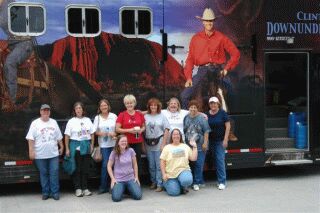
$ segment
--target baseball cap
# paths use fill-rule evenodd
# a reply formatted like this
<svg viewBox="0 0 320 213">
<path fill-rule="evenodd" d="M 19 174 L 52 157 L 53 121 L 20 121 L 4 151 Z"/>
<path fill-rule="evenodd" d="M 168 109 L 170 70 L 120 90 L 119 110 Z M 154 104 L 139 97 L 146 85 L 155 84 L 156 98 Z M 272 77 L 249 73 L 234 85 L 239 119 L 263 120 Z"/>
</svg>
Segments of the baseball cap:
<svg viewBox="0 0 320 213">
<path fill-rule="evenodd" d="M 40 108 L 40 110 L 46 109 L 50 109 L 50 106 L 47 104 L 42 104 Z"/>
<path fill-rule="evenodd" d="M 219 99 L 216 97 L 212 97 L 209 99 L 209 103 L 213 102 L 218 103 L 219 103 Z"/>
</svg>

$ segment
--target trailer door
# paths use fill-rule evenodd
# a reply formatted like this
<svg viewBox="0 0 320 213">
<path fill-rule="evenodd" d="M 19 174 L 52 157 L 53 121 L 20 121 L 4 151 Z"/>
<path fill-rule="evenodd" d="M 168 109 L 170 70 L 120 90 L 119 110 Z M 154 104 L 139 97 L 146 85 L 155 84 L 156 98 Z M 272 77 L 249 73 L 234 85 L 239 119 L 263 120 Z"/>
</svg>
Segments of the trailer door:
<svg viewBox="0 0 320 213">
<path fill-rule="evenodd" d="M 319 132 L 320 126 L 320 109 L 319 111 L 320 105 L 320 53 L 314 53 L 316 54 L 312 54 L 311 60 L 310 79 L 310 83 L 309 87 L 310 95 L 310 148 L 313 160 L 316 162 L 314 163 L 320 163 L 320 130 Z"/>
</svg>

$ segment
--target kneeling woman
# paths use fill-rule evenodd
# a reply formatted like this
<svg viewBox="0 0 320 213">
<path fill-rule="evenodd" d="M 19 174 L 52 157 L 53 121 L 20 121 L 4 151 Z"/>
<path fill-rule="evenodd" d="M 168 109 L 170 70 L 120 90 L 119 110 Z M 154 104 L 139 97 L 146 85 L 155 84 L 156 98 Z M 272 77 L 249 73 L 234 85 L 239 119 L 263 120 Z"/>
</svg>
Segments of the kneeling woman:
<svg viewBox="0 0 320 213">
<path fill-rule="evenodd" d="M 108 163 L 108 172 L 111 179 L 112 200 L 115 202 L 118 202 L 122 200 L 123 193 L 127 189 L 133 199 L 138 200 L 142 199 L 142 192 L 138 176 L 138 169 L 136 155 L 135 151 L 131 148 L 129 148 L 128 143 L 127 137 L 124 135 L 119 135 L 116 142 L 114 149 L 111 153 Z"/>
<path fill-rule="evenodd" d="M 197 145 L 194 140 L 190 140 L 189 144 L 192 146 L 192 149 L 187 145 L 183 143 L 182 136 L 180 130 L 174 129 L 171 134 L 170 140 L 170 144 L 166 145 L 163 150 L 160 157 L 161 161 L 160 166 L 161 164 L 161 169 L 163 180 L 164 181 L 163 185 L 167 192 L 171 196 L 177 196 L 181 194 L 181 191 L 185 193 L 188 192 L 188 187 L 192 185 L 193 180 L 191 171 L 189 165 L 189 161 L 196 161 L 198 152 L 197 149 Z"/>
</svg>

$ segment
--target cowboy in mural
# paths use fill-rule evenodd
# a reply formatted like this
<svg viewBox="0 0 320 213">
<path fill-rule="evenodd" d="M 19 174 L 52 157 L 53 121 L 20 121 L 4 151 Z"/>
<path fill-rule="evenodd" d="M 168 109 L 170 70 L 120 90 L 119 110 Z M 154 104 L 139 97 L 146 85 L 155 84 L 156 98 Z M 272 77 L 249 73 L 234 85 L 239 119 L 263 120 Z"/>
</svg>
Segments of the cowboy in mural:
<svg viewBox="0 0 320 213">
<path fill-rule="evenodd" d="M 10 98 L 10 99 L 13 104 L 16 102 L 17 88 L 17 72 L 18 66 L 24 62 L 31 54 L 33 49 L 31 37 L 25 36 L 17 36 L 13 35 L 9 32 L 8 25 L 8 5 L 14 0 L 0 0 L 0 26 L 4 33 L 8 35 L 8 47 L 10 51 L 6 58 L 4 65 L 4 75 L 6 82 L 6 84 Z"/>
<path fill-rule="evenodd" d="M 240 52 L 232 41 L 225 35 L 214 28 L 214 22 L 216 19 L 214 12 L 210 8 L 206 8 L 203 13 L 202 17 L 196 16 L 196 18 L 202 20 L 204 30 L 195 34 L 192 38 L 189 47 L 189 51 L 184 70 L 184 73 L 187 80 L 185 84 L 185 89 L 181 94 L 181 98 L 183 107 L 186 107 L 189 100 L 197 93 L 201 93 L 203 81 L 207 79 L 209 84 L 209 92 L 208 97 L 215 96 L 219 97 L 221 100 L 222 108 L 227 112 L 227 106 L 224 95 L 225 91 L 222 90 L 226 89 L 227 90 L 231 88 L 230 83 L 224 78 L 228 72 L 237 66 L 240 56 Z M 194 66 L 198 66 L 198 71 L 196 75 L 192 76 L 192 73 Z M 232 133 L 229 138 L 231 140 L 238 140 Z M 226 58 L 226 52 L 230 57 L 228 61 Z"/>
</svg>

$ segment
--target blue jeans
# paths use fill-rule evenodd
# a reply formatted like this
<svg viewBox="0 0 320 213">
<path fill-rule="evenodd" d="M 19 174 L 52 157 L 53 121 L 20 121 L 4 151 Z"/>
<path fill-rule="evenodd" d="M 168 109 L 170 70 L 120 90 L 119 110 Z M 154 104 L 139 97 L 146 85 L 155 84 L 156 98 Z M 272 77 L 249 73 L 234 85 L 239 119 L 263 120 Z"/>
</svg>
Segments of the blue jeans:
<svg viewBox="0 0 320 213">
<path fill-rule="evenodd" d="M 209 147 L 213 155 L 213 159 L 215 159 L 215 165 L 217 178 L 219 185 L 220 183 L 225 184 L 226 182 L 226 177 L 225 158 L 225 149 L 223 146 L 223 141 L 210 141 L 210 145 Z"/>
<path fill-rule="evenodd" d="M 204 184 L 203 171 L 205 160 L 206 153 L 203 151 L 198 151 L 198 156 L 196 161 L 194 162 L 193 167 L 194 180 L 193 184 Z"/>
<path fill-rule="evenodd" d="M 141 188 L 138 183 L 133 180 L 129 180 L 131 181 L 121 182 L 117 182 L 112 189 L 112 199 L 114 202 L 118 202 L 122 200 L 123 193 L 124 193 L 126 189 L 128 190 L 133 199 L 138 200 L 140 200 L 142 197 L 142 192 Z"/>
<path fill-rule="evenodd" d="M 109 158 L 110 155 L 113 149 L 113 147 L 110 147 L 106 148 L 101 148 L 102 158 L 101 174 L 100 179 L 100 185 L 99 190 L 102 191 L 108 191 L 110 180 L 109 182 L 109 177 L 107 171 L 107 166 Z"/>
<path fill-rule="evenodd" d="M 14 44 L 9 44 L 9 48 L 11 51 L 8 55 L 5 62 L 4 67 L 4 72 L 7 86 L 9 94 L 10 97 L 12 102 L 15 103 L 16 99 L 17 89 L 17 74 L 18 66 L 21 64 L 31 55 L 32 51 L 32 43 L 29 39 L 28 41 L 21 41 Z"/>
<path fill-rule="evenodd" d="M 158 187 L 162 187 L 162 176 L 160 166 L 160 156 L 161 152 L 159 151 L 148 151 L 147 154 L 149 168 L 150 178 L 151 178 L 151 182 L 157 184 Z"/>
<path fill-rule="evenodd" d="M 222 79 L 218 79 L 218 74 L 222 69 L 223 68 L 219 65 L 217 66 L 199 66 L 197 74 L 192 77 L 192 87 L 185 88 L 182 92 L 180 96 L 181 96 L 181 104 L 183 109 L 188 109 L 188 103 L 196 92 L 201 89 L 204 79 L 208 79 L 209 83 L 208 86 L 211 82 L 211 84 L 217 84 L 222 88 L 226 88 L 228 92 L 228 96 L 231 92 L 232 88 L 230 78 L 227 76 Z M 211 96 L 216 96 L 216 94 L 211 94 Z"/>
<path fill-rule="evenodd" d="M 181 194 L 181 190 L 188 187 L 192 185 L 193 179 L 192 174 L 190 170 L 183 170 L 185 171 L 181 172 L 177 178 L 171 178 L 164 182 L 163 185 L 167 192 L 169 196 L 177 196 Z"/>
<path fill-rule="evenodd" d="M 57 157 L 46 159 L 35 159 L 35 162 L 40 173 L 40 181 L 42 189 L 42 195 L 59 195 L 59 158 L 57 155 Z"/>
</svg>

